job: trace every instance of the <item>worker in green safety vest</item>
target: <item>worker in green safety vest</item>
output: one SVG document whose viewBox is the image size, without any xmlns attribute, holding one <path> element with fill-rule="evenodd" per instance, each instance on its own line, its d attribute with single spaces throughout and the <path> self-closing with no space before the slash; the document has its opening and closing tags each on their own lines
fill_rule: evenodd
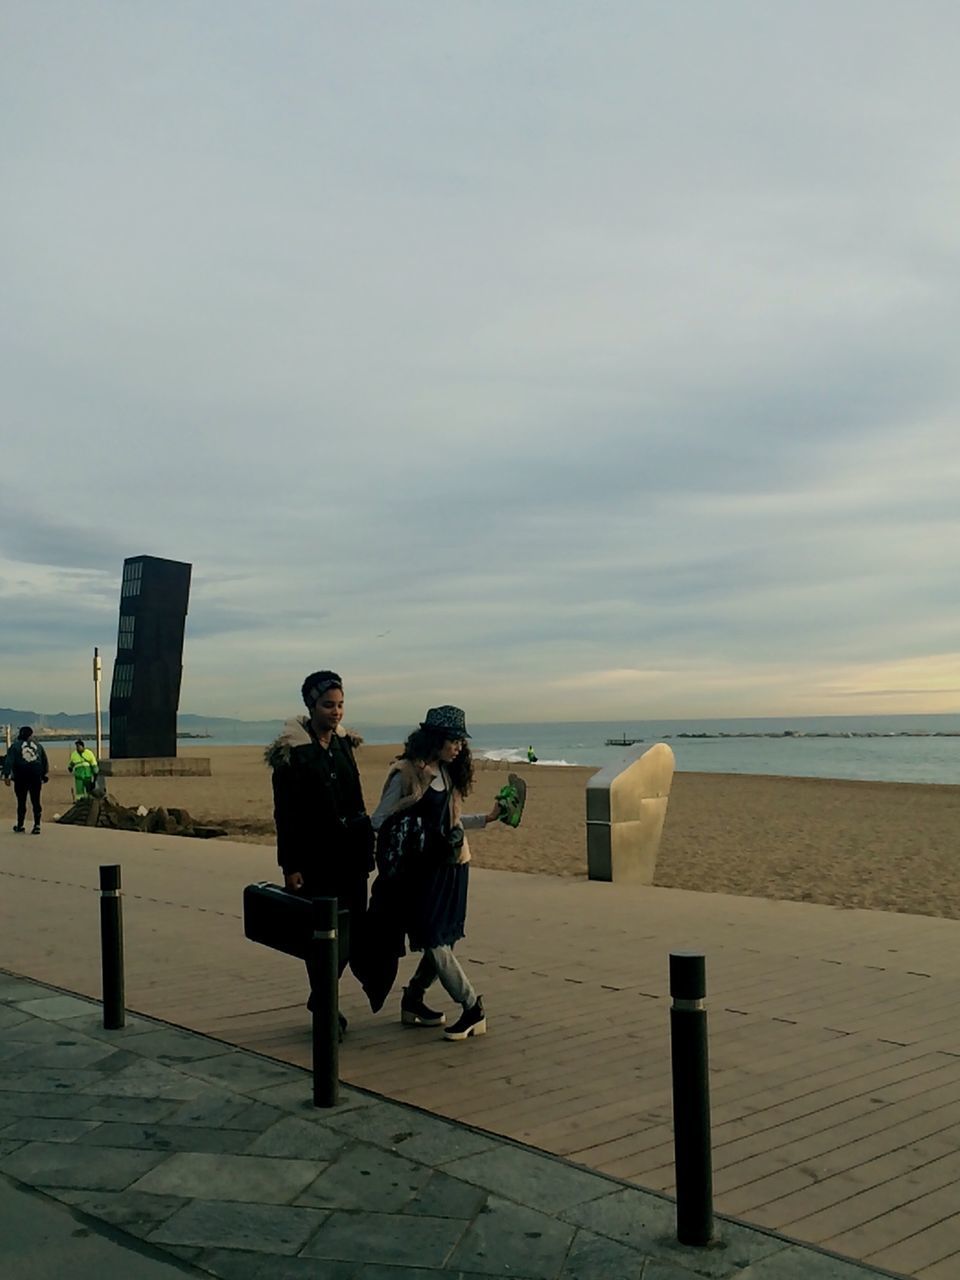
<svg viewBox="0 0 960 1280">
<path fill-rule="evenodd" d="M 75 748 L 71 753 L 67 770 L 73 774 L 75 790 L 75 794 L 78 799 L 88 794 L 92 789 L 94 780 L 99 770 L 97 759 L 93 751 L 85 747 L 83 739 L 76 739 Z"/>
</svg>

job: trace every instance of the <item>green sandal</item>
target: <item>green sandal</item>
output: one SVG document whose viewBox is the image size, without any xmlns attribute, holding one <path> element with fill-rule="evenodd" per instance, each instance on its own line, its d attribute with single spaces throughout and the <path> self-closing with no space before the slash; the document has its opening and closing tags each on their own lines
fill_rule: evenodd
<svg viewBox="0 0 960 1280">
<path fill-rule="evenodd" d="M 496 798 L 500 808 L 499 820 L 512 828 L 517 828 L 520 823 L 526 800 L 526 781 L 518 775 L 511 772 L 508 776 L 508 782 L 497 794 Z"/>
</svg>

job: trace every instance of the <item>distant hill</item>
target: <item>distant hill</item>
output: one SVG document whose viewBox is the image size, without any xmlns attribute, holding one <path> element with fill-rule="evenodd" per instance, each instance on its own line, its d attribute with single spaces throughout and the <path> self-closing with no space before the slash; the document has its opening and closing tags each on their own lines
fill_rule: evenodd
<svg viewBox="0 0 960 1280">
<path fill-rule="evenodd" d="M 95 713 L 91 711 L 79 713 L 45 713 L 29 710 L 0 707 L 0 724 L 11 724 L 15 729 L 21 725 L 27 724 L 36 729 L 65 730 L 74 730 L 90 733 L 95 731 Z M 222 717 L 180 714 L 178 718 L 178 729 L 187 732 L 208 732 L 215 737 L 221 734 L 232 736 L 246 734 L 253 736 L 262 736 L 281 724 L 282 720 L 251 721 Z M 102 720 L 104 729 L 108 730 L 109 714 L 104 710 Z"/>
</svg>

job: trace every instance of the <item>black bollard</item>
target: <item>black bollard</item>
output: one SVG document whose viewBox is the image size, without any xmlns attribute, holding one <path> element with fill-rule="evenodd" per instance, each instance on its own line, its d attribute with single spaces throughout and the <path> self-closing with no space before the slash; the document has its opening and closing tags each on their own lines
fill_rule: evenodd
<svg viewBox="0 0 960 1280">
<path fill-rule="evenodd" d="M 313 1086 L 313 1104 L 318 1107 L 332 1107 L 338 1104 L 338 1048 L 339 1040 L 338 975 L 338 903 L 336 898 L 315 898 L 313 902 L 313 929 L 311 941 L 311 953 Z"/>
<path fill-rule="evenodd" d="M 119 865 L 101 865 L 99 869 L 100 891 L 100 914 L 103 1027 L 110 1030 L 123 1028 L 125 1023 L 124 969 L 121 894 L 121 869 Z"/>
<path fill-rule="evenodd" d="M 670 990 L 672 1001 L 670 1013 L 678 1241 L 684 1245 L 705 1246 L 713 1239 L 712 1173 L 705 976 L 705 957 L 700 953 L 678 952 L 669 956 Z"/>
</svg>

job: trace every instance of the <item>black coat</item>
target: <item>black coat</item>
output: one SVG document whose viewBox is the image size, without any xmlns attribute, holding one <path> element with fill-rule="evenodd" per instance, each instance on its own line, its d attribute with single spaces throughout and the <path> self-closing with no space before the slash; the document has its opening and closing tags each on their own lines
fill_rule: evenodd
<svg viewBox="0 0 960 1280">
<path fill-rule="evenodd" d="M 306 890 L 314 896 L 334 896 L 352 900 L 361 890 L 365 902 L 367 877 L 372 867 L 372 833 L 365 809 L 359 773 L 354 754 L 354 739 L 344 734 L 337 734 L 328 752 L 318 744 L 305 717 L 288 722 L 279 738 L 267 749 L 266 758 L 272 772 L 278 862 L 286 876 L 297 871 L 304 876 Z"/>
<path fill-rule="evenodd" d="M 34 738 L 28 740 L 36 758 L 29 762 L 23 759 L 24 740 L 18 739 L 11 744 L 2 763 L 2 773 L 4 777 L 13 777 L 14 781 L 23 782 L 48 781 L 49 768 L 48 759 L 43 745 Z"/>
</svg>

